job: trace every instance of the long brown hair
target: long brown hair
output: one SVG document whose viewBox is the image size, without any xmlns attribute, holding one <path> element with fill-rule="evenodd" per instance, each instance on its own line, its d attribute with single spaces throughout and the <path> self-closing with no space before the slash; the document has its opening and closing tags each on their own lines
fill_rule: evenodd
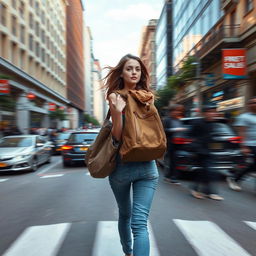
<svg viewBox="0 0 256 256">
<path fill-rule="evenodd" d="M 150 91 L 149 86 L 149 75 L 147 69 L 144 64 L 139 57 L 129 54 L 128 54 L 121 58 L 121 59 L 118 64 L 114 67 L 107 67 L 105 68 L 110 70 L 109 71 L 107 75 L 103 78 L 103 84 L 102 89 L 103 87 L 106 91 L 107 97 L 114 91 L 116 90 L 120 90 L 124 88 L 124 82 L 122 77 L 121 77 L 125 63 L 130 59 L 132 59 L 136 60 L 140 63 L 141 69 L 141 76 L 140 81 L 136 84 L 136 89 L 143 89 L 147 91 Z"/>
</svg>

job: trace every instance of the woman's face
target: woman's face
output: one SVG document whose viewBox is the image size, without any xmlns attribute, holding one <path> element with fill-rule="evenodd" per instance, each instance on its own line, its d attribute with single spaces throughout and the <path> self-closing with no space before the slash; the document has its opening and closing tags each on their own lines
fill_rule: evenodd
<svg viewBox="0 0 256 256">
<path fill-rule="evenodd" d="M 141 68 L 140 64 L 137 60 L 133 59 L 129 59 L 125 64 L 121 75 L 124 81 L 125 86 L 134 86 L 134 88 L 139 81 L 140 81 L 141 75 Z"/>
</svg>

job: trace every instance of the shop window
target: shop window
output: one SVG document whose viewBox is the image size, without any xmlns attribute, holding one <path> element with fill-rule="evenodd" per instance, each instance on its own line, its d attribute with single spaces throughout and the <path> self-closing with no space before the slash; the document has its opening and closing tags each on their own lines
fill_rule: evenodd
<svg viewBox="0 0 256 256">
<path fill-rule="evenodd" d="M 7 9 L 5 5 L 1 3 L 0 4 L 0 21 L 2 25 L 6 26 L 6 21 Z"/>
<path fill-rule="evenodd" d="M 253 9 L 253 0 L 246 0 L 245 3 L 245 12 L 247 13 Z"/>
</svg>

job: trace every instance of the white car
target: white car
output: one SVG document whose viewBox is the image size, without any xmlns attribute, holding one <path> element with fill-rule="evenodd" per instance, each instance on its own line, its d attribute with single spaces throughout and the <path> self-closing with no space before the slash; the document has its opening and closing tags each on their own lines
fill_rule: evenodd
<svg viewBox="0 0 256 256">
<path fill-rule="evenodd" d="M 49 163 L 51 159 L 52 143 L 42 136 L 38 135 L 17 135 L 13 136 L 7 136 L 0 139 L 0 171 L 22 171 L 27 170 L 36 171 L 39 165 L 45 163 Z"/>
</svg>

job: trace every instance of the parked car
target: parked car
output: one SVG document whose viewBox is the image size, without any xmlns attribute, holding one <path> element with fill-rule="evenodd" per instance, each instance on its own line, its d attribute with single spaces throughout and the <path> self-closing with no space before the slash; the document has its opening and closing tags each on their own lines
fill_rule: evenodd
<svg viewBox="0 0 256 256">
<path fill-rule="evenodd" d="M 14 136 L 7 136 L 0 139 L 0 171 L 20 171 L 27 170 L 36 171 L 39 165 L 45 163 L 49 163 L 51 160 L 51 149 L 52 145 L 50 141 L 48 141 L 45 137 L 38 135 L 16 135 Z"/>
<path fill-rule="evenodd" d="M 224 172 L 233 172 L 246 167 L 246 160 L 240 149 L 241 138 L 237 135 L 230 125 L 228 125 L 226 119 L 219 118 L 215 124 L 214 123 L 214 128 L 212 133 L 213 139 L 209 146 L 213 164 L 212 168 Z M 174 136 L 173 141 L 177 149 L 176 152 L 177 169 L 182 172 L 192 172 L 200 168 L 198 162 L 198 156 L 194 150 L 193 145 L 193 138 L 189 136 L 189 131 L 192 124 L 196 118 L 184 118 L 180 120 L 187 129 L 186 131 L 179 132 Z M 162 162 L 165 166 L 168 165 L 168 159 L 165 159 L 164 163 Z"/>
<path fill-rule="evenodd" d="M 53 149 L 52 150 L 54 154 L 61 154 L 62 148 L 63 145 L 65 144 L 69 137 L 71 133 L 72 132 L 60 132 L 62 133 L 58 133 L 54 141 L 52 141 L 53 145 Z"/>
<path fill-rule="evenodd" d="M 92 131 L 88 130 L 86 131 L 82 131 L 72 132 L 69 138 L 65 144 L 61 147 L 62 151 L 62 158 L 63 166 L 66 167 L 72 165 L 72 163 L 79 162 L 84 162 L 86 153 L 88 149 L 89 146 L 93 143 L 97 136 L 99 132 L 94 130 Z"/>
</svg>

